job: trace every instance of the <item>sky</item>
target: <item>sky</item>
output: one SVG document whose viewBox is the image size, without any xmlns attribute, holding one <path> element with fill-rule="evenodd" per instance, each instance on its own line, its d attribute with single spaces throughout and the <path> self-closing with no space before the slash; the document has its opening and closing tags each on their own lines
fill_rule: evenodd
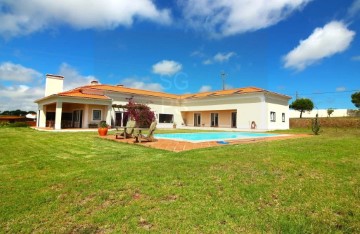
<svg viewBox="0 0 360 234">
<path fill-rule="evenodd" d="M 291 96 L 290 104 L 296 98 L 310 98 L 317 109 L 355 109 L 349 96 L 360 89 L 360 0 L 155 0 L 64 0 L 60 1 L 38 0 L 0 0 L 0 111 L 20 109 L 25 110 L 37 110 L 34 100 L 44 96 L 45 74 L 55 74 L 64 76 L 64 91 L 87 84 L 94 79 L 103 84 L 122 84 L 128 87 L 181 94 L 220 90 L 223 86 L 222 73 L 226 89 L 254 86 L 275 92 Z"/>
</svg>

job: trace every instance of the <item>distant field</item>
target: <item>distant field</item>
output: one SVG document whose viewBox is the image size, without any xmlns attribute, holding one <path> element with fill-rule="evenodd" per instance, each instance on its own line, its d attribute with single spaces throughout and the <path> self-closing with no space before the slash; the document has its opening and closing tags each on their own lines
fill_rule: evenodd
<svg viewBox="0 0 360 234">
<path fill-rule="evenodd" d="M 360 128 L 360 117 L 329 117 L 331 118 L 325 117 L 321 117 L 323 118 L 319 118 L 319 119 L 321 126 L 331 128 Z M 311 122 L 313 118 L 291 118 L 290 121 L 290 128 L 311 128 Z"/>
<path fill-rule="evenodd" d="M 150 231 L 157 233 L 309 233 L 360 233 L 360 128 L 329 129 L 323 127 L 321 135 L 312 137 L 251 144 L 225 146 L 175 153 L 133 145 L 114 142 L 98 138 L 96 133 L 62 133 L 40 132 L 25 128 L 0 128 L 0 233 L 105 233 L 118 232 L 144 233 Z M 280 132 L 311 133 L 306 128 Z"/>
</svg>

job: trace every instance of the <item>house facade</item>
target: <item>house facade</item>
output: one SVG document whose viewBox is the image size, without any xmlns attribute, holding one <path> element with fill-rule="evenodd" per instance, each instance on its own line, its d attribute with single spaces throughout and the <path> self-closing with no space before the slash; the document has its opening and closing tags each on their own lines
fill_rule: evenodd
<svg viewBox="0 0 360 234">
<path fill-rule="evenodd" d="M 104 85 L 94 81 L 90 84 L 66 91 L 62 90 L 64 77 L 55 75 L 46 75 L 45 97 L 35 101 L 38 105 L 37 128 L 52 127 L 57 130 L 67 128 L 87 128 L 95 126 L 101 121 L 105 121 L 112 126 L 125 126 L 127 119 L 127 113 L 125 109 L 113 108 L 113 105 L 125 105 L 129 100 L 133 100 L 137 103 L 147 104 L 155 113 L 158 123 L 157 128 L 171 128 L 175 122 L 178 127 L 202 127 L 247 129 L 272 130 L 289 128 L 289 107 L 288 102 L 291 97 L 254 87 L 241 88 L 181 95 L 130 88 L 119 85 Z"/>
</svg>

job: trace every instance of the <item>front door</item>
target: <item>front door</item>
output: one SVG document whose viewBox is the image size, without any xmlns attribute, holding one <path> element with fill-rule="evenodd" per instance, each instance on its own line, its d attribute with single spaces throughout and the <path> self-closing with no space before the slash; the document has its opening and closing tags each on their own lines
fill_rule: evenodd
<svg viewBox="0 0 360 234">
<path fill-rule="evenodd" d="M 199 113 L 195 113 L 194 116 L 194 126 L 196 127 L 200 127 L 201 125 L 201 114 Z"/>
<path fill-rule="evenodd" d="M 82 110 L 75 110 L 73 113 L 73 127 L 76 128 L 82 128 Z"/>
<path fill-rule="evenodd" d="M 231 117 L 231 126 L 232 128 L 236 128 L 237 126 L 236 120 L 237 118 L 237 112 L 232 112 Z"/>
</svg>

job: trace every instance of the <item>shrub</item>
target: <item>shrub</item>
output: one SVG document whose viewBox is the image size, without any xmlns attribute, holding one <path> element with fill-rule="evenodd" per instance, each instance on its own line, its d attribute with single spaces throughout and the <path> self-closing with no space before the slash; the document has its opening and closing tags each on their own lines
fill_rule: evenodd
<svg viewBox="0 0 360 234">
<path fill-rule="evenodd" d="M 7 126 L 12 127 L 28 127 L 28 124 L 24 122 L 14 122 L 16 123 L 11 123 Z"/>
<path fill-rule="evenodd" d="M 315 135 L 319 135 L 320 128 L 320 124 L 318 120 L 318 114 L 316 114 L 316 118 L 312 120 L 312 130 Z"/>
<path fill-rule="evenodd" d="M 107 121 L 101 121 L 99 124 L 99 128 L 107 128 L 110 126 L 105 122 Z"/>
<path fill-rule="evenodd" d="M 3 121 L 1 122 L 0 123 L 0 127 L 5 127 L 9 126 L 9 122 L 5 122 Z"/>
</svg>

